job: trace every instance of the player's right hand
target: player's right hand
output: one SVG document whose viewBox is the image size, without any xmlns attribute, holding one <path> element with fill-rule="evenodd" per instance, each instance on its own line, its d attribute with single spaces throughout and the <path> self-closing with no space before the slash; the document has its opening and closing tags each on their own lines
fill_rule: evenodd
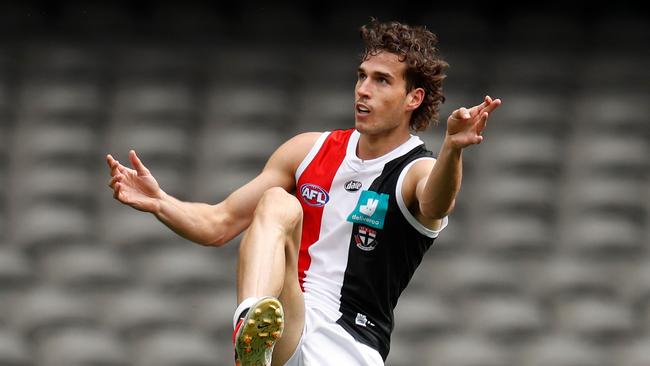
<svg viewBox="0 0 650 366">
<path fill-rule="evenodd" d="M 121 164 L 109 154 L 106 159 L 110 169 L 111 178 L 108 185 L 113 191 L 114 198 L 119 201 L 141 211 L 150 212 L 156 212 L 159 206 L 159 200 L 165 195 L 158 183 L 141 161 L 134 150 L 129 151 L 129 159 L 131 163 L 132 169 Z"/>
</svg>

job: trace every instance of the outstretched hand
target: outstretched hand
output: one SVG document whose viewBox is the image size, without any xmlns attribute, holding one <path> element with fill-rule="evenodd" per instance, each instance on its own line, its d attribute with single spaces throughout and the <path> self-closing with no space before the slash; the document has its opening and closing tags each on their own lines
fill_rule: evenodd
<svg viewBox="0 0 650 366">
<path fill-rule="evenodd" d="M 134 150 L 129 151 L 129 159 L 133 169 L 126 167 L 120 163 L 109 154 L 106 159 L 110 169 L 111 178 L 108 185 L 113 191 L 114 198 L 123 203 L 145 212 L 156 212 L 159 200 L 164 194 L 156 180 L 140 160 Z"/>
<path fill-rule="evenodd" d="M 486 126 L 489 114 L 497 108 L 501 103 L 501 99 L 496 99 L 486 96 L 484 102 L 469 109 L 462 107 L 454 111 L 447 120 L 447 132 L 446 137 L 449 141 L 452 147 L 459 148 L 464 148 L 470 145 L 481 143 L 483 139 L 482 132 Z"/>
</svg>

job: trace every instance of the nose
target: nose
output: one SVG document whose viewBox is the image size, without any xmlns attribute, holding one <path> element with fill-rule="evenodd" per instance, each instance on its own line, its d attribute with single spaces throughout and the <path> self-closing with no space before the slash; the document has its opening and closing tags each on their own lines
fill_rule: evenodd
<svg viewBox="0 0 650 366">
<path fill-rule="evenodd" d="M 362 99 L 369 98 L 370 96 L 370 92 L 368 82 L 368 78 L 364 79 L 366 80 L 361 80 L 357 82 L 356 94 L 357 94 L 358 99 Z"/>
</svg>

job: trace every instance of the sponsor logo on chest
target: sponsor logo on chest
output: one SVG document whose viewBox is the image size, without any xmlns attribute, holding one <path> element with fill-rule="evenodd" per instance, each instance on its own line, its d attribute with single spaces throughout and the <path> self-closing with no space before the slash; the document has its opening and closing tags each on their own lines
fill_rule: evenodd
<svg viewBox="0 0 650 366">
<path fill-rule="evenodd" d="M 351 181 L 346 182 L 344 186 L 344 189 L 349 192 L 355 192 L 362 188 L 362 182 L 357 181 L 353 180 L 349 180 Z"/>
<path fill-rule="evenodd" d="M 352 213 L 348 216 L 347 221 L 365 225 L 375 229 L 383 229 L 386 215 L 388 210 L 389 198 L 388 194 L 371 191 L 361 191 L 361 194 L 356 206 Z"/>
<path fill-rule="evenodd" d="M 327 191 L 321 187 L 317 185 L 313 184 L 304 184 L 300 186 L 300 195 L 303 201 L 308 205 L 316 207 L 321 207 L 325 205 L 329 200 L 329 195 Z"/>
</svg>

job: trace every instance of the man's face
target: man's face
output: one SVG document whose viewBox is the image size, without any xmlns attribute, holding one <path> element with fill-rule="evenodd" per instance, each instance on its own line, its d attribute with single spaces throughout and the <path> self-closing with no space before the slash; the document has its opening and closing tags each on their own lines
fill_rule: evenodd
<svg viewBox="0 0 650 366">
<path fill-rule="evenodd" d="M 397 128 L 408 124 L 411 113 L 407 109 L 407 98 L 405 74 L 406 65 L 399 61 L 398 55 L 387 52 L 381 52 L 376 55 L 371 55 L 364 61 L 359 66 L 355 91 L 355 127 L 362 133 L 373 135 L 388 133 Z"/>
</svg>

